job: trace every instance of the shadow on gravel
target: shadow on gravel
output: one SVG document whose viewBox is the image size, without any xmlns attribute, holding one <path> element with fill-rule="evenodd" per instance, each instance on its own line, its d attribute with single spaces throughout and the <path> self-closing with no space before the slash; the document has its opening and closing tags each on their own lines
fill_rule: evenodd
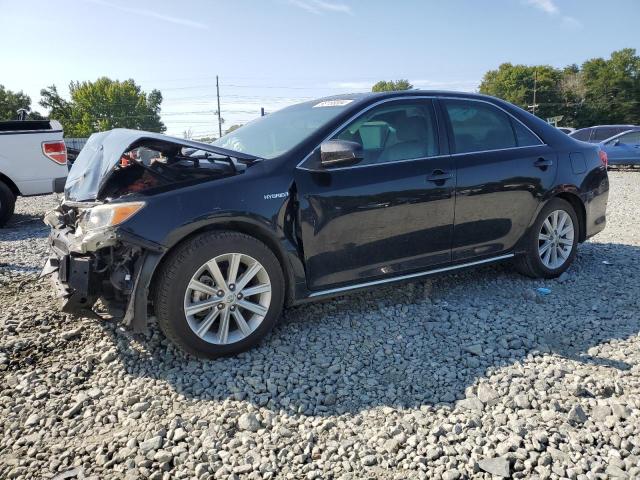
<svg viewBox="0 0 640 480">
<path fill-rule="evenodd" d="M 576 262 L 563 280 L 542 281 L 526 279 L 513 272 L 508 264 L 467 271 L 416 283 L 384 288 L 288 310 L 274 332 L 257 348 L 236 357 L 211 361 L 201 361 L 185 357 L 168 343 L 154 326 L 147 337 L 138 337 L 105 327 L 118 345 L 120 358 L 128 374 L 165 381 L 178 392 L 194 400 L 245 400 L 271 409 L 311 415 L 330 415 L 357 412 L 379 406 L 416 407 L 453 402 L 465 396 L 465 389 L 500 367 L 516 365 L 532 355 L 549 354 L 606 369 L 628 369 L 622 348 L 618 350 L 622 358 L 599 358 L 597 346 L 640 333 L 640 272 L 640 247 L 621 244 L 589 242 L 581 246 Z M 549 295 L 541 296 L 534 290 L 542 286 L 552 289 Z M 526 375 L 521 367 L 515 375 Z"/>
<path fill-rule="evenodd" d="M 43 269 L 40 267 L 36 267 L 28 266 L 12 263 L 4 263 L 0 261 L 0 273 L 4 270 L 10 271 L 15 273 L 30 274 L 37 274 Z"/>
<path fill-rule="evenodd" d="M 43 222 L 42 215 L 21 214 L 16 213 L 3 228 L 0 228 L 0 242 L 5 241 L 9 241 L 24 240 L 34 238 L 44 238 L 48 236 L 50 230 Z"/>
</svg>

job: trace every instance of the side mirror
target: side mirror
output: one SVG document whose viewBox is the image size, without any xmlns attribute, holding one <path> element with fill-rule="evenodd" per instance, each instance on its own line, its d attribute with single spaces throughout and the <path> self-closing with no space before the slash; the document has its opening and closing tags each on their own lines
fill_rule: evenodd
<svg viewBox="0 0 640 480">
<path fill-rule="evenodd" d="M 323 168 L 330 168 L 350 166 L 359 163 L 363 158 L 363 152 L 362 145 L 356 142 L 343 140 L 327 140 L 321 144 L 320 148 L 321 164 Z"/>
<path fill-rule="evenodd" d="M 616 139 L 613 141 L 613 145 L 615 146 L 619 146 L 620 144 L 620 139 L 618 139 L 620 138 Z"/>
</svg>

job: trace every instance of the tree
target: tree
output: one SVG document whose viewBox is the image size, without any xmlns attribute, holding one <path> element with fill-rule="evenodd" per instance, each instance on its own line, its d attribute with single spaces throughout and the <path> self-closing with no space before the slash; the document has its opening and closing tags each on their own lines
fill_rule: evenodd
<svg viewBox="0 0 640 480">
<path fill-rule="evenodd" d="M 581 80 L 580 68 L 575 63 L 566 67 L 562 71 L 562 76 L 559 85 L 560 94 L 566 106 L 564 110 L 564 117 L 562 121 L 562 125 L 578 125 L 580 122 L 580 117 L 582 102 L 584 98 L 585 92 L 584 86 Z"/>
<path fill-rule="evenodd" d="M 33 120 L 37 120 L 45 118 L 39 113 L 31 110 L 31 100 L 29 96 L 20 91 L 17 93 L 7 89 L 2 85 L 0 85 L 0 120 L 14 120 L 18 118 L 18 114 L 17 113 L 19 109 L 24 109 L 28 112 L 27 119 Z"/>
<path fill-rule="evenodd" d="M 372 88 L 372 92 L 385 92 L 396 91 L 409 90 L 413 88 L 413 85 L 409 83 L 409 81 L 405 79 L 402 79 L 394 81 L 385 81 L 383 80 L 376 83 Z"/>
<path fill-rule="evenodd" d="M 160 118 L 162 95 L 158 90 L 152 90 L 148 95 L 131 79 L 123 81 L 112 80 L 103 76 L 94 82 L 70 82 L 70 100 L 66 100 L 60 96 L 55 85 L 42 90 L 40 104 L 50 110 L 50 117 L 58 120 L 62 123 L 66 136 L 86 137 L 95 132 L 108 130 L 114 128 L 130 128 L 163 133 L 166 129 Z"/>
<path fill-rule="evenodd" d="M 561 72 L 553 67 L 544 65 L 538 66 L 514 65 L 510 63 L 503 63 L 495 70 L 488 71 L 484 76 L 479 89 L 480 93 L 495 96 L 528 110 L 533 111 L 534 97 L 535 89 L 535 112 L 538 117 L 545 118 L 563 114 L 566 106 L 563 100 L 559 86 L 562 78 Z"/>
<path fill-rule="evenodd" d="M 584 62 L 581 68 L 581 80 L 584 90 L 582 97 L 585 107 L 581 113 L 585 124 L 592 123 L 612 124 L 623 123 L 636 124 L 640 123 L 640 58 L 636 53 L 635 49 L 629 48 L 613 52 L 608 60 L 597 58 Z"/>
<path fill-rule="evenodd" d="M 204 136 L 195 139 L 193 140 L 203 143 L 211 143 L 218 139 L 214 136 Z"/>
<path fill-rule="evenodd" d="M 634 49 L 628 48 L 612 53 L 609 59 L 595 58 L 584 62 L 580 67 L 574 64 L 561 69 L 543 65 L 539 66 L 513 65 L 505 62 L 496 70 L 490 70 L 484 75 L 480 88 L 480 92 L 498 97 L 525 108 L 533 104 L 533 89 L 536 76 L 536 115 L 545 118 L 559 115 L 563 116 L 562 124 L 579 128 L 599 124 L 640 124 L 640 58 Z"/>
<path fill-rule="evenodd" d="M 225 132 L 225 134 L 228 134 L 241 127 L 243 125 L 237 124 L 233 124 L 235 125 L 231 125 Z"/>
</svg>

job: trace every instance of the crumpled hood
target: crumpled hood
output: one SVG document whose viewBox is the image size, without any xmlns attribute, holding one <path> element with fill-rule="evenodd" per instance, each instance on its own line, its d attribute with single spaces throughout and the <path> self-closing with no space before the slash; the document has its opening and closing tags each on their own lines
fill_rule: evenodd
<svg viewBox="0 0 640 480">
<path fill-rule="evenodd" d="M 237 158 L 256 158 L 211 146 L 211 145 L 144 131 L 127 129 L 113 129 L 113 130 L 92 134 L 71 168 L 65 184 L 65 200 L 72 201 L 95 201 L 101 189 L 119 162 L 123 154 L 128 151 L 130 146 L 142 140 L 160 140 L 189 148 L 232 155 Z"/>
</svg>

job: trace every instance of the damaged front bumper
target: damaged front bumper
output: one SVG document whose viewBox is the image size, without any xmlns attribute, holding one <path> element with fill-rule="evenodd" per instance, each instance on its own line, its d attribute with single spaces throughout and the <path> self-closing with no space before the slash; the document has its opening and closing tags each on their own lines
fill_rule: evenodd
<svg viewBox="0 0 640 480">
<path fill-rule="evenodd" d="M 84 310 L 91 309 L 97 298 L 92 290 L 96 290 L 90 287 L 90 258 L 74 257 L 67 255 L 58 256 L 52 255 L 47 260 L 41 274 L 41 278 L 50 274 L 57 296 L 60 301 L 60 307 L 63 312 L 74 313 L 79 313 Z"/>
<path fill-rule="evenodd" d="M 131 233 L 117 229 L 101 232 L 94 232 L 87 238 L 75 234 L 70 228 L 59 226 L 52 228 L 49 238 L 51 253 L 41 273 L 41 277 L 50 275 L 59 301 L 61 310 L 68 313 L 84 315 L 90 314 L 95 315 L 94 306 L 99 299 L 109 315 L 116 317 L 121 317 L 123 322 L 138 332 L 146 328 L 149 284 L 154 270 L 165 250 L 162 246 L 139 237 Z"/>
</svg>

